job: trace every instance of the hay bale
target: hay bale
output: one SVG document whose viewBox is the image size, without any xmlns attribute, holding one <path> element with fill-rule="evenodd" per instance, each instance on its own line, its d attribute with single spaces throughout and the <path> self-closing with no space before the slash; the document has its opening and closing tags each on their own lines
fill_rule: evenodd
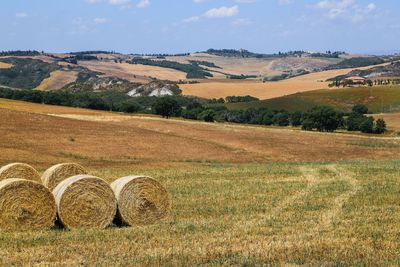
<svg viewBox="0 0 400 267">
<path fill-rule="evenodd" d="M 40 176 L 39 174 L 34 168 L 27 164 L 21 163 L 13 163 L 3 166 L 0 170 L 0 181 L 7 179 L 14 178 L 36 181 L 37 182 L 41 182 Z"/>
<path fill-rule="evenodd" d="M 123 177 L 113 182 L 111 186 L 116 196 L 118 205 L 117 220 L 118 222 L 129 225 L 143 225 L 152 224 L 162 219 L 168 214 L 170 207 L 170 202 L 168 193 L 164 187 L 157 181 L 152 178 L 143 176 L 126 176 L 128 177 Z"/>
<path fill-rule="evenodd" d="M 0 180 L 0 229 L 7 230 L 40 230 L 52 227 L 56 218 L 56 206 L 54 198 L 51 192 L 43 185 L 33 181 L 22 179 L 13 179 Z"/>
<path fill-rule="evenodd" d="M 53 191 L 57 206 L 58 218 L 61 224 L 65 227 L 70 229 L 85 228 L 105 228 L 111 224 L 116 213 L 117 207 L 116 199 L 112 190 L 108 183 L 97 177 L 86 175 L 78 175 L 69 178 L 61 182 Z"/>
<path fill-rule="evenodd" d="M 43 184 L 51 190 L 49 191 L 53 191 L 57 185 L 66 179 L 73 176 L 87 174 L 87 171 L 81 165 L 74 163 L 61 163 L 63 164 L 58 164 L 51 167 L 44 172 L 41 178 Z"/>
</svg>

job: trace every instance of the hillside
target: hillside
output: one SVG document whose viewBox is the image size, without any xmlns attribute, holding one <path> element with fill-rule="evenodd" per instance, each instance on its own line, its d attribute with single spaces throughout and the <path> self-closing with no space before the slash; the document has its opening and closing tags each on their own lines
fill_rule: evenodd
<svg viewBox="0 0 400 267">
<path fill-rule="evenodd" d="M 305 111 L 316 105 L 330 105 L 342 111 L 350 111 L 355 104 L 365 104 L 371 112 L 379 113 L 384 112 L 391 112 L 400 110 L 400 86 L 379 86 L 377 87 L 363 87 L 355 88 L 333 89 L 316 90 L 314 91 L 298 93 L 281 97 L 247 103 L 232 103 L 226 104 L 229 109 L 265 108 L 278 110 L 283 109 L 290 111 Z"/>
<path fill-rule="evenodd" d="M 52 162 L 73 160 L 94 166 L 99 164 L 109 166 L 144 164 L 144 165 L 161 164 L 173 164 L 181 162 L 206 160 L 210 161 L 243 163 L 245 162 L 298 161 L 349 159 L 395 158 L 400 156 L 400 150 L 375 150 L 347 144 L 352 140 L 365 140 L 362 136 L 295 131 L 283 128 L 274 128 L 228 124 L 212 124 L 181 120 L 167 120 L 151 116 L 132 116 L 115 113 L 37 104 L 0 99 L 0 131 L 11 133 L 0 140 L 0 147 L 4 148 L 0 156 L 0 163 L 11 161 L 26 161 L 42 166 Z M 304 143 L 313 143 L 313 148 L 308 147 L 305 154 Z M 46 142 L 37 142 L 37 140 L 46 140 Z M 20 151 L 16 155 L 13 151 Z"/>
<path fill-rule="evenodd" d="M 216 50 L 211 50 L 201 53 L 170 55 L 126 55 L 112 52 L 98 51 L 85 51 L 66 54 L 46 53 L 34 51 L 19 51 L 3 52 L 0 56 L 0 85 L 10 86 L 19 88 L 32 89 L 38 87 L 42 90 L 57 90 L 71 83 L 81 82 L 81 73 L 120 79 L 135 83 L 148 83 L 155 80 L 185 81 L 195 79 L 201 83 L 210 80 L 222 80 L 235 82 L 239 79 L 254 81 L 265 80 L 278 80 L 288 78 L 326 68 L 339 63 L 351 56 L 342 57 L 337 55 L 326 55 L 322 53 L 312 54 L 304 53 L 290 53 L 271 55 L 266 55 L 248 52 L 248 56 L 238 56 L 234 53 L 242 53 L 235 50 L 226 50 L 230 53 L 220 53 Z"/>
<path fill-rule="evenodd" d="M 172 210 L 166 219 L 151 226 L 129 227 L 111 226 L 104 230 L 86 229 L 66 231 L 55 228 L 38 232 L 32 231 L 20 233 L 0 231 L 0 265 L 23 265 L 34 262 L 50 265 L 118 265 L 159 266 L 168 263 L 172 265 L 244 265 L 255 266 L 260 264 L 283 265 L 321 265 L 339 263 L 349 265 L 365 264 L 370 265 L 398 262 L 399 243 L 396 237 L 400 187 L 398 181 L 400 151 L 398 138 L 386 137 L 382 138 L 343 134 L 332 134 L 242 125 L 212 124 L 180 120 L 167 120 L 150 116 L 130 116 L 114 113 L 36 104 L 0 99 L 0 148 L 0 165 L 17 161 L 27 162 L 42 171 L 56 163 L 73 161 L 84 165 L 91 174 L 110 182 L 127 175 L 144 174 L 154 177 L 166 187 L 173 203 Z"/>
</svg>

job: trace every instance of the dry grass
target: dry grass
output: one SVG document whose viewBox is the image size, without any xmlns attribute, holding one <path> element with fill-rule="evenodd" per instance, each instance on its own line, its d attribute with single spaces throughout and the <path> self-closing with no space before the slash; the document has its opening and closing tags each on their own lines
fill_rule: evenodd
<svg viewBox="0 0 400 267">
<path fill-rule="evenodd" d="M 128 80 L 134 82 L 143 82 L 145 83 L 150 81 L 149 77 L 154 77 L 163 80 L 168 80 L 177 81 L 182 79 L 186 79 L 186 73 L 171 69 L 163 68 L 159 67 L 142 65 L 138 64 L 119 63 L 111 62 L 80 61 L 78 64 L 93 71 L 101 72 L 109 76 L 114 76 Z"/>
<path fill-rule="evenodd" d="M 221 68 L 216 69 L 207 67 L 209 69 L 235 75 L 239 75 L 243 74 L 245 75 L 268 76 L 280 75 L 285 71 L 289 71 L 301 69 L 312 69 L 321 68 L 333 63 L 336 60 L 329 59 L 307 58 L 297 58 L 293 57 L 285 58 L 266 58 L 262 59 L 254 58 L 246 58 L 224 57 L 201 53 L 197 53 L 189 56 L 173 57 L 167 57 L 168 60 L 184 63 L 189 63 L 190 60 L 211 62 Z"/>
<path fill-rule="evenodd" d="M 136 169 L 137 172 L 147 172 L 166 185 L 174 203 L 172 212 L 165 222 L 152 226 L 124 228 L 113 227 L 105 230 L 59 231 L 30 232 L 21 234 L 2 232 L 0 244 L 0 264 L 5 265 L 92 265 L 104 266 L 117 265 L 144 266 L 243 265 L 311 265 L 315 266 L 396 265 L 400 263 L 400 245 L 398 234 L 400 213 L 398 192 L 400 188 L 398 179 L 399 161 L 391 162 L 376 162 L 329 164 L 254 164 L 236 165 L 192 163 L 183 168 L 173 168 L 154 170 Z M 133 172 L 130 168 L 98 169 L 95 174 L 111 180 Z M 310 181 L 311 174 L 315 182 Z"/>
<path fill-rule="evenodd" d="M 12 67 L 13 65 L 8 63 L 0 62 L 0 69 L 7 69 Z"/>
<path fill-rule="evenodd" d="M 61 71 L 57 71 L 51 72 L 50 77 L 43 80 L 39 86 L 35 89 L 42 91 L 53 90 L 58 90 L 62 88 L 66 85 L 76 81 L 76 80 L 78 76 L 78 72 L 74 71 Z"/>
<path fill-rule="evenodd" d="M 348 144 L 349 140 L 362 140 L 368 137 L 339 134 L 329 134 L 310 132 L 305 132 L 283 128 L 274 128 L 228 124 L 212 124 L 180 120 L 166 120 L 155 117 L 128 116 L 112 113 L 42 105 L 6 100 L 1 100 L 0 105 L 7 108 L 0 109 L 0 132 L 3 133 L 0 142 L 1 151 L 0 156 L 0 165 L 12 161 L 23 161 L 45 168 L 57 163 L 72 161 L 91 166 L 142 165 L 157 166 L 174 165 L 189 161 L 212 161 L 241 163 L 246 162 L 295 161 L 299 162 L 314 161 L 373 159 L 397 159 L 400 155 L 400 151 L 396 149 L 357 147 Z M 39 143 L 38 140 L 47 140 Z M 49 113 L 58 115 L 45 115 Z"/>
<path fill-rule="evenodd" d="M 372 147 L 351 145 L 349 141 L 396 140 L 337 134 L 306 133 L 301 131 L 237 125 L 212 124 L 145 117 L 125 116 L 117 114 L 0 100 L 0 149 L 0 163 L 24 159 L 43 170 L 54 163 L 73 159 L 88 167 L 89 173 L 112 182 L 120 177 L 144 174 L 155 178 L 166 187 L 172 201 L 172 210 L 166 220 L 151 226 L 122 228 L 113 227 L 103 230 L 60 231 L 56 230 L 22 233 L 0 232 L 0 265 L 88 265 L 107 266 L 114 265 L 158 266 L 281 265 L 345 266 L 352 265 L 400 265 L 400 245 L 398 234 L 400 227 L 400 183 L 398 177 L 400 170 L 400 150 L 395 147 Z M 78 116 L 74 118 L 57 117 L 49 113 L 59 116 Z"/>
<path fill-rule="evenodd" d="M 398 133 L 400 133 L 400 113 L 388 113 L 386 114 L 376 114 L 372 115 L 375 119 L 383 118 L 386 122 L 389 130 L 394 131 Z"/>
<path fill-rule="evenodd" d="M 196 84 L 187 84 L 179 85 L 185 95 L 192 95 L 205 98 L 217 98 L 235 95 L 249 95 L 263 99 L 269 99 L 297 93 L 300 92 L 305 92 L 320 89 L 327 89 L 329 84 L 326 80 L 333 77 L 346 74 L 353 69 L 342 69 L 338 70 L 333 70 L 314 73 L 276 82 L 264 82 L 251 80 L 238 82 L 234 80 L 206 81 Z M 367 69 L 371 67 L 358 68 L 361 69 Z"/>
</svg>

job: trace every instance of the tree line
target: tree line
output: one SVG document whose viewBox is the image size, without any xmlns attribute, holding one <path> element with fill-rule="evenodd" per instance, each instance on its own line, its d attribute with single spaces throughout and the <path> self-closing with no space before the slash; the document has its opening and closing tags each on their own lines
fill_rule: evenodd
<svg viewBox="0 0 400 267">
<path fill-rule="evenodd" d="M 206 102 L 199 99 L 180 96 L 152 97 L 142 97 L 134 98 L 128 97 L 125 93 L 116 91 L 107 91 L 99 93 L 89 92 L 74 93 L 66 91 L 45 92 L 33 90 L 14 90 L 6 88 L 0 88 L 0 98 L 5 98 L 46 104 L 86 108 L 100 110 L 105 110 L 130 113 L 150 113 L 159 115 L 165 118 L 176 117 L 180 117 L 193 120 L 200 120 L 208 122 L 220 122 L 241 123 L 261 125 L 289 126 L 300 127 L 304 130 L 312 131 L 313 130 L 324 132 L 333 132 L 339 129 L 351 131 L 360 131 L 364 133 L 370 133 L 381 134 L 386 132 L 386 122 L 382 119 L 376 120 L 370 116 L 367 116 L 368 108 L 363 105 L 357 105 L 353 107 L 352 112 L 348 113 L 340 112 L 329 106 L 316 106 L 305 112 L 296 111 L 291 113 L 284 110 L 272 110 L 265 108 L 256 109 L 252 108 L 243 110 L 228 110 L 225 106 L 217 105 L 210 105 Z"/>
</svg>

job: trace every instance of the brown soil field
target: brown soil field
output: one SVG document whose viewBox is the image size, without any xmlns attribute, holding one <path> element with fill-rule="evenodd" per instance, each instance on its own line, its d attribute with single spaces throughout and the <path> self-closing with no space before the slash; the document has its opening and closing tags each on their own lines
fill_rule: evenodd
<svg viewBox="0 0 400 267">
<path fill-rule="evenodd" d="M 139 82 L 146 83 L 150 81 L 149 77 L 154 77 L 163 80 L 169 80 L 176 81 L 186 79 L 186 73 L 170 69 L 152 66 L 128 64 L 129 63 L 121 63 L 98 61 L 79 61 L 79 65 L 87 68 L 91 70 L 103 73 L 108 76 L 114 76 L 134 82 Z"/>
<path fill-rule="evenodd" d="M 74 71 L 55 71 L 51 73 L 49 78 L 43 80 L 41 84 L 35 89 L 43 91 L 50 90 L 58 90 L 62 88 L 66 85 L 70 83 L 75 82 L 78 76 L 78 72 Z"/>
<path fill-rule="evenodd" d="M 313 73 L 275 82 L 264 82 L 251 80 L 245 81 L 226 80 L 216 81 L 209 80 L 194 84 L 187 84 L 179 85 L 185 95 L 191 95 L 206 98 L 223 98 L 234 95 L 239 96 L 249 95 L 263 99 L 269 99 L 297 93 L 321 89 L 327 89 L 329 84 L 326 80 L 333 77 L 346 74 L 355 69 L 339 69 Z M 369 69 L 370 67 L 358 68 L 359 69 Z"/>
<path fill-rule="evenodd" d="M 33 162 L 37 165 L 42 166 L 63 161 L 74 160 L 90 165 L 146 164 L 155 165 L 175 164 L 181 162 L 207 160 L 211 161 L 243 163 L 254 162 L 286 161 L 298 162 L 366 159 L 394 159 L 400 157 L 400 150 L 394 149 L 353 146 L 354 141 L 372 138 L 362 136 L 339 134 L 327 134 L 301 131 L 293 129 L 273 128 L 228 124 L 213 124 L 181 120 L 165 120 L 157 117 L 145 116 L 130 116 L 113 113 L 27 103 L 7 100 L 0 100 L 0 133 L 2 137 L 0 141 L 0 164 L 15 161 Z"/>
</svg>

